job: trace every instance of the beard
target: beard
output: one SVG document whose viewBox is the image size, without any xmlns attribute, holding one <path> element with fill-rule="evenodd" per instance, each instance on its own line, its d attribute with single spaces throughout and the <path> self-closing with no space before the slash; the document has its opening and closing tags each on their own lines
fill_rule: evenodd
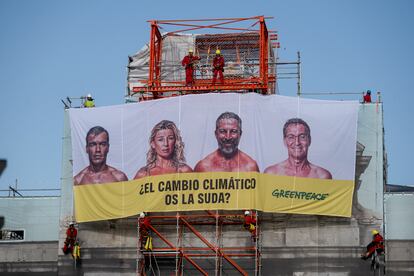
<svg viewBox="0 0 414 276">
<path fill-rule="evenodd" d="M 237 152 L 238 151 L 238 147 L 239 139 L 220 139 L 222 140 L 218 140 L 218 147 L 219 151 L 223 154 L 225 158 L 230 158 L 234 156 Z"/>
</svg>

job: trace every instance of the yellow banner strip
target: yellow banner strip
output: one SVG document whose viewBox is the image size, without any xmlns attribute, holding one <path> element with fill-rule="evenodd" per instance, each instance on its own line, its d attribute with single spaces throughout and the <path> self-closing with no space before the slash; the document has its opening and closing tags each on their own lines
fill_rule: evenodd
<svg viewBox="0 0 414 276">
<path fill-rule="evenodd" d="M 174 174 L 155 176 L 124 182 L 74 186 L 76 218 L 78 222 L 94 221 L 121 218 L 136 215 L 143 211 L 148 212 L 188 211 L 205 210 L 241 210 L 254 209 L 266 212 L 321 215 L 350 217 L 351 213 L 354 182 L 349 180 L 328 180 L 281 176 L 252 172 L 245 173 L 231 172 L 210 172 L 201 173 Z"/>
</svg>

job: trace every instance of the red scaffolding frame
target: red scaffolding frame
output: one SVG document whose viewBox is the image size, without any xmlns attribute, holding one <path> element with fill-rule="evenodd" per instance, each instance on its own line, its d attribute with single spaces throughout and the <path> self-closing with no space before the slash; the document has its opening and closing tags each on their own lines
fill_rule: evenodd
<svg viewBox="0 0 414 276">
<path fill-rule="evenodd" d="M 273 17 L 257 16 L 246 18 L 195 19 L 181 20 L 152 20 L 148 21 L 151 27 L 150 40 L 149 46 L 148 79 L 140 81 L 142 85 L 137 85 L 130 87 L 130 95 L 134 95 L 138 93 L 148 95 L 141 100 L 153 99 L 186 94 L 201 93 L 206 93 L 214 91 L 258 92 L 264 94 L 269 94 L 274 93 L 276 78 L 276 74 L 273 69 L 269 72 L 269 47 L 278 47 L 276 43 L 269 43 L 273 40 L 277 40 L 277 35 L 274 33 L 269 35 L 265 20 Z M 203 38 L 209 40 L 210 45 L 218 45 L 227 51 L 238 51 L 238 47 L 245 45 L 258 52 L 257 63 L 258 73 L 247 77 L 225 77 L 225 84 L 212 84 L 212 78 L 196 78 L 193 86 L 186 86 L 184 80 L 172 81 L 163 80 L 163 66 L 162 62 L 163 48 L 163 39 L 169 37 L 181 35 L 186 32 L 201 31 L 205 32 L 211 30 L 221 30 L 228 33 L 216 34 L 208 34 Z M 160 29 L 167 27 L 176 29 L 172 31 L 161 34 Z M 241 22 L 251 24 L 248 28 L 237 27 Z M 198 43 L 203 44 L 200 39 Z M 207 52 L 210 53 L 210 47 Z M 197 40 L 195 47 L 197 48 Z"/>
<path fill-rule="evenodd" d="M 273 33 L 269 35 L 265 20 L 272 17 L 257 16 L 246 18 L 197 19 L 181 20 L 150 20 L 151 29 L 149 46 L 148 79 L 141 80 L 141 85 L 130 87 L 130 95 L 140 94 L 147 95 L 139 100 L 148 100 L 185 94 L 202 93 L 217 91 L 229 91 L 241 93 L 250 92 L 258 92 L 264 94 L 274 93 L 276 78 L 276 71 L 269 69 L 269 47 L 278 47 L 278 43 L 271 44 L 270 40 L 277 40 L 277 35 Z M 138 220 L 137 275 L 146 275 L 146 267 L 152 258 L 175 258 L 175 275 L 183 275 L 185 267 L 191 267 L 203 275 L 209 275 L 208 271 L 214 270 L 211 264 L 207 268 L 202 260 L 209 259 L 214 259 L 214 267 L 215 275 L 221 275 L 221 270 L 232 268 L 242 275 L 249 275 L 248 272 L 254 270 L 254 275 L 261 275 L 261 246 L 260 229 L 256 223 L 256 236 L 249 246 L 223 246 L 222 236 L 226 226 L 239 225 L 240 232 L 245 233 L 249 241 L 251 234 L 243 228 L 244 218 L 243 214 L 221 213 L 217 211 L 206 211 L 202 214 L 178 212 L 174 215 L 150 215 L 151 224 L 150 228 L 154 239 L 154 246 L 151 251 L 144 250 Z M 255 74 L 245 77 L 226 77 L 224 84 L 218 84 L 212 85 L 211 75 L 204 78 L 196 78 L 193 86 L 185 86 L 184 80 L 172 81 L 163 79 L 163 40 L 170 36 L 178 36 L 184 33 L 199 30 L 223 30 L 223 34 L 209 33 L 198 35 L 195 41 L 195 48 L 209 53 L 212 46 L 219 45 L 220 49 L 234 56 L 239 54 L 239 47 L 254 51 Z M 182 241 L 185 231 L 192 234 L 194 239 L 199 241 L 204 246 L 191 246 Z M 210 234 L 215 233 L 215 239 L 205 237 L 197 227 L 216 227 L 209 230 Z M 172 231 L 165 231 L 168 226 L 175 226 L 175 242 L 170 238 Z M 239 22 L 247 22 L 252 24 L 247 28 L 235 27 Z M 162 34 L 159 29 L 165 26 L 177 28 Z M 246 260 L 253 261 L 254 265 L 246 268 Z M 241 260 L 245 261 L 244 266 L 240 264 Z M 272 69 L 276 62 L 272 61 Z"/>
<path fill-rule="evenodd" d="M 247 271 L 237 261 L 244 258 L 254 259 L 254 275 L 261 275 L 261 252 L 259 234 L 259 228 L 256 221 L 256 234 L 255 241 L 252 241 L 252 246 L 244 246 L 222 247 L 222 235 L 223 227 L 227 225 L 243 225 L 243 215 L 226 213 L 220 215 L 219 211 L 205 211 L 205 214 L 188 214 L 176 213 L 176 215 L 153 215 L 149 216 L 151 220 L 150 228 L 152 233 L 152 237 L 159 239 L 158 243 L 162 242 L 164 246 L 155 247 L 150 251 L 143 250 L 142 237 L 139 237 L 137 267 L 137 275 L 146 275 L 146 266 L 145 259 L 154 258 L 176 258 L 175 275 L 183 275 L 184 271 L 184 261 L 203 275 L 209 275 L 208 270 L 212 270 L 211 266 L 207 268 L 202 266 L 199 262 L 200 258 L 209 259 L 215 258 L 215 275 L 221 275 L 220 271 L 223 269 L 223 261 L 226 261 L 233 268 L 242 275 L 249 275 Z M 187 229 L 206 246 L 187 246 L 182 242 L 183 238 L 184 229 Z M 211 226 L 215 226 L 215 235 L 214 242 L 203 236 L 201 232 L 197 230 L 196 225 Z M 168 238 L 161 228 L 169 225 L 175 226 L 177 235 L 175 242 Z M 240 227 L 241 231 L 245 231 L 250 237 L 250 233 Z M 138 233 L 141 234 L 138 222 Z"/>
</svg>

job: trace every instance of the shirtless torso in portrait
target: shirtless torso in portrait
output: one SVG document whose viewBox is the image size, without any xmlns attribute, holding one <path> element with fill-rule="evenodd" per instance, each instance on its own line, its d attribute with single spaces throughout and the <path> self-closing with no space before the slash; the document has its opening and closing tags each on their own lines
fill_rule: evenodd
<svg viewBox="0 0 414 276">
<path fill-rule="evenodd" d="M 156 164 L 152 167 L 146 166 L 139 169 L 134 178 L 134 179 L 138 179 L 144 177 L 150 176 L 167 174 L 180 173 L 185 173 L 192 172 L 192 170 L 188 165 L 184 164 L 179 164 L 178 167 L 174 166 L 173 166 L 171 162 L 166 166 L 160 166 L 160 164 Z M 160 162 L 155 162 L 158 163 Z"/>
<path fill-rule="evenodd" d="M 110 166 L 106 165 L 102 170 L 96 172 L 92 170 L 89 166 L 84 169 L 74 177 L 74 181 L 75 185 L 91 184 L 104 183 L 127 181 L 128 179 L 126 175 L 122 172 Z"/>
<path fill-rule="evenodd" d="M 257 163 L 249 156 L 243 152 L 239 150 L 237 152 L 234 156 L 230 158 L 226 158 L 221 154 L 219 150 L 217 150 L 207 156 L 202 160 L 198 162 L 194 169 L 195 172 L 238 172 L 236 171 L 245 172 L 250 172 L 254 171 L 258 172 L 259 170 Z"/>
<path fill-rule="evenodd" d="M 265 169 L 264 173 L 280 175 L 293 176 L 311 178 L 328 179 L 332 179 L 332 175 L 329 171 L 325 169 L 310 163 L 306 160 L 302 162 L 294 164 L 296 162 L 290 162 L 289 159 L 279 163 L 271 166 Z"/>
</svg>

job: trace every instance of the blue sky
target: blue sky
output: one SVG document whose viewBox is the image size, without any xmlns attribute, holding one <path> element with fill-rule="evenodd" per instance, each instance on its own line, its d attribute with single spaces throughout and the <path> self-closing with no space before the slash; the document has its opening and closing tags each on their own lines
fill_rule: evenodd
<svg viewBox="0 0 414 276">
<path fill-rule="evenodd" d="M 92 92 L 98 106 L 123 103 L 126 83 L 126 69 L 128 57 L 138 51 L 149 39 L 148 19 L 174 19 L 267 16 L 274 16 L 267 23 L 269 28 L 278 31 L 281 45 L 279 56 L 282 60 L 295 60 L 297 50 L 302 52 L 302 87 L 304 93 L 319 92 L 360 92 L 364 90 L 381 91 L 385 114 L 385 142 L 389 163 L 389 183 L 414 186 L 414 175 L 411 171 L 411 158 L 414 153 L 411 142 L 414 136 L 412 78 L 414 60 L 413 11 L 414 2 L 409 0 L 385 1 L 319 1 L 128 1 L 89 0 L 85 1 L 43 1 L 1 0 L 0 7 L 0 157 L 8 159 L 8 167 L 0 179 L 0 189 L 5 189 L 17 179 L 21 188 L 59 188 L 60 184 L 63 123 L 63 106 L 60 100 L 68 96 L 75 97 Z M 279 83 L 281 95 L 295 95 L 295 82 Z M 326 96 L 325 99 L 360 99 L 356 97 Z"/>
</svg>

